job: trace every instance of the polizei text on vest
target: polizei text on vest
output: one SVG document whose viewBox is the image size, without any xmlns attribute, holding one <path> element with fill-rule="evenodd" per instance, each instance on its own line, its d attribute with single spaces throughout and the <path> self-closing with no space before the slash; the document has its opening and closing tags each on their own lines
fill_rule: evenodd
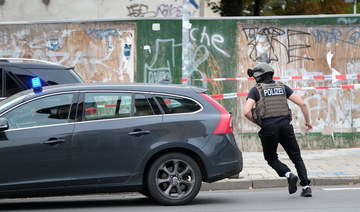
<svg viewBox="0 0 360 212">
<path fill-rule="evenodd" d="M 283 95 L 285 94 L 284 89 L 280 87 L 275 87 L 277 88 L 268 88 L 263 90 L 263 95 L 266 96 L 276 96 Z"/>
</svg>

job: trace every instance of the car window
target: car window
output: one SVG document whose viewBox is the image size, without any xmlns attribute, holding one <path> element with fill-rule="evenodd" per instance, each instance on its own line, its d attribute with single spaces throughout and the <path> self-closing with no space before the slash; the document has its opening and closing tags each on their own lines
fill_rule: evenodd
<svg viewBox="0 0 360 212">
<path fill-rule="evenodd" d="M 158 115 L 162 114 L 162 113 L 159 107 L 154 98 L 148 98 L 148 100 L 155 114 Z"/>
<path fill-rule="evenodd" d="M 69 122 L 69 116 L 71 104 L 72 102 L 73 94 L 61 94 L 40 98 L 22 105 L 10 111 L 1 117 L 7 118 L 9 125 L 9 129 L 13 129 L 29 127 L 57 124 L 65 123 Z"/>
<path fill-rule="evenodd" d="M 150 105 L 147 99 L 144 94 L 135 94 L 135 106 L 134 115 L 137 116 L 143 116 L 154 115 L 154 113 L 151 106 Z"/>
<path fill-rule="evenodd" d="M 53 68 L 25 68 L 9 67 L 8 72 L 15 76 L 22 84 L 26 85 L 27 89 L 32 87 L 31 80 L 33 78 L 36 76 L 40 78 L 43 86 L 50 85 L 64 84 L 71 83 L 77 83 L 82 82 L 81 78 L 71 69 Z"/>
<path fill-rule="evenodd" d="M 164 111 L 165 114 L 187 113 L 197 111 L 201 109 L 201 106 L 193 100 L 181 97 L 167 96 L 156 96 L 156 98 L 159 103 Z"/>
<path fill-rule="evenodd" d="M 132 94 L 128 93 L 86 93 L 85 96 L 83 116 L 85 121 L 88 120 L 97 120 L 101 119 L 120 118 L 130 117 L 131 111 Z"/>
<path fill-rule="evenodd" d="M 4 95 L 3 92 L 3 79 L 4 73 L 3 75 L 4 71 L 1 67 L 0 69 L 0 78 L 1 76 L 0 83 L 0 96 L 2 97 Z"/>
<path fill-rule="evenodd" d="M 19 92 L 23 90 L 19 86 L 15 81 L 9 74 L 10 73 L 6 73 L 6 84 L 5 82 L 6 88 L 6 92 L 5 96 L 7 97 Z"/>
</svg>

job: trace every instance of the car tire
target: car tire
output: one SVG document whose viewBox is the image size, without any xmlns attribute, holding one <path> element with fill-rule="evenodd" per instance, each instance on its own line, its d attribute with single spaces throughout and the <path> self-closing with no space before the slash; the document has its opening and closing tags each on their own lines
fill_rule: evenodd
<svg viewBox="0 0 360 212">
<path fill-rule="evenodd" d="M 184 154 L 175 152 L 166 154 L 160 157 L 154 161 L 150 168 L 147 176 L 147 180 L 148 190 L 151 197 L 156 201 L 162 204 L 167 205 L 182 205 L 187 203 L 193 200 L 196 196 L 200 190 L 202 181 L 201 171 L 197 163 L 190 157 Z"/>
</svg>

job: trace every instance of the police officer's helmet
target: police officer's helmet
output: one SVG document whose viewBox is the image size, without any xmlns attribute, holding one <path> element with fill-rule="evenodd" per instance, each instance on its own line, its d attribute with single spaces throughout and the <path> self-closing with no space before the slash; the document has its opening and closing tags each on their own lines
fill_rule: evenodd
<svg viewBox="0 0 360 212">
<path fill-rule="evenodd" d="M 254 69 L 248 69 L 247 72 L 250 78 L 251 77 L 258 78 L 262 75 L 266 73 L 270 73 L 272 75 L 274 74 L 274 70 L 271 66 L 266 63 L 262 63 L 258 64 Z"/>
</svg>

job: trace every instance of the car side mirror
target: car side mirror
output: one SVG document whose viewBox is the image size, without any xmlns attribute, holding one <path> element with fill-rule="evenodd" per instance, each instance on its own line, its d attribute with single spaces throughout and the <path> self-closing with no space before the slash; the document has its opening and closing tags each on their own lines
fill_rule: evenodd
<svg viewBox="0 0 360 212">
<path fill-rule="evenodd" d="M 4 131 L 8 129 L 9 129 L 8 122 L 6 118 L 0 118 L 0 131 Z"/>
</svg>

